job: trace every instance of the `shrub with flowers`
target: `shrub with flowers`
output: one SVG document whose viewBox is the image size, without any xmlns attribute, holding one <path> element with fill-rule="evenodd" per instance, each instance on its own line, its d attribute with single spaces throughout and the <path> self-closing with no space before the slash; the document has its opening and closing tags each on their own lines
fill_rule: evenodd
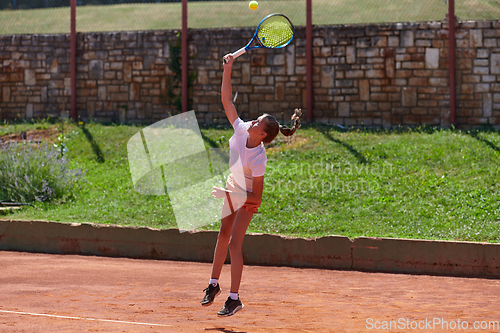
<svg viewBox="0 0 500 333">
<path fill-rule="evenodd" d="M 75 188 L 80 186 L 84 180 L 82 169 L 73 170 L 68 167 L 69 159 L 65 156 L 61 156 L 60 150 L 47 144 L 42 145 L 39 147 L 32 145 L 14 143 L 0 147 L 0 201 L 5 202 L 18 202 L 25 203 L 44 202 L 56 199 L 63 199 L 71 197 Z"/>
</svg>

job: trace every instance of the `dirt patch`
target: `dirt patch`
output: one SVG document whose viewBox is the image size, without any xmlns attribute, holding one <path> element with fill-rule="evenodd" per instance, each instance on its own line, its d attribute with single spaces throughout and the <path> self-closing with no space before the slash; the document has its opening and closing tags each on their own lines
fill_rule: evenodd
<svg viewBox="0 0 500 333">
<path fill-rule="evenodd" d="M 40 143 L 44 142 L 49 143 L 55 143 L 60 133 L 57 128 L 50 128 L 46 129 L 38 129 L 23 131 L 21 133 L 11 134 L 0 136 L 0 145 L 6 145 L 14 143 L 21 143 L 25 142 L 32 143 Z"/>
</svg>

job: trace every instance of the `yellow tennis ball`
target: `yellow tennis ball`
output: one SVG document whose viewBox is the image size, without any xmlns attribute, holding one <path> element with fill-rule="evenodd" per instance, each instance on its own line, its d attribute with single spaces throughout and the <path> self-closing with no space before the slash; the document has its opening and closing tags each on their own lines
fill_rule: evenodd
<svg viewBox="0 0 500 333">
<path fill-rule="evenodd" d="M 258 7 L 258 2 L 256 1 L 250 1 L 249 6 L 250 9 L 252 10 L 256 10 Z"/>
</svg>

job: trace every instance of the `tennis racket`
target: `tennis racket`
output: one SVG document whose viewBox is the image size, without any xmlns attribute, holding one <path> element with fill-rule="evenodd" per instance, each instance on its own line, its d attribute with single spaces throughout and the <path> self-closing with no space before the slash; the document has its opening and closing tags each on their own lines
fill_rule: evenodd
<svg viewBox="0 0 500 333">
<path fill-rule="evenodd" d="M 247 45 L 233 53 L 232 54 L 233 58 L 237 58 L 243 54 L 248 50 L 259 48 L 268 48 L 273 49 L 282 48 L 288 45 L 292 41 L 295 30 L 293 25 L 289 19 L 285 15 L 276 13 L 267 16 L 260 22 L 251 40 Z M 257 40 L 257 45 L 253 46 L 249 46 L 255 41 L 253 40 Z"/>
</svg>

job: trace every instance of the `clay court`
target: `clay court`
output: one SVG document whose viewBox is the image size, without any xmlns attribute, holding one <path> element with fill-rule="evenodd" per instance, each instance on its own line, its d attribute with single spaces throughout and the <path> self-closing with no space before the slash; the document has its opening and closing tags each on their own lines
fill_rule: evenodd
<svg viewBox="0 0 500 333">
<path fill-rule="evenodd" d="M 203 307 L 199 304 L 210 275 L 211 265 L 207 263 L 98 257 L 92 256 L 39 254 L 5 251 L 0 253 L 0 265 L 2 269 L 0 291 L 0 332 L 7 332 L 359 332 L 382 331 L 405 332 L 411 331 L 454 332 L 474 330 L 475 324 L 478 331 L 499 331 L 498 323 L 500 319 L 500 312 L 497 301 L 500 281 L 493 279 L 463 278 L 438 276 L 394 274 L 262 266 L 245 266 L 240 296 L 246 308 L 231 317 L 219 318 L 215 315 L 227 297 L 229 281 L 229 266 L 224 267 L 221 279 L 222 293 L 211 307 Z M 392 329 L 382 329 L 385 325 L 392 325 Z"/>
</svg>

